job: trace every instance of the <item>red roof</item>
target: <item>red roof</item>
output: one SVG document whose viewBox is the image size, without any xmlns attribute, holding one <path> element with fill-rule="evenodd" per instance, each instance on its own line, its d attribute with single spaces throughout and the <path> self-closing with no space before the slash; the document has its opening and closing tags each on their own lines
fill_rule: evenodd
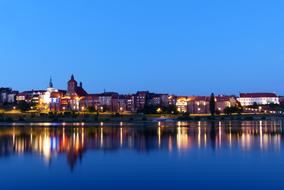
<svg viewBox="0 0 284 190">
<path fill-rule="evenodd" d="M 89 94 L 81 87 L 77 87 L 76 89 L 76 93 L 77 95 L 83 97 L 81 96 L 86 96 Z"/>
<path fill-rule="evenodd" d="M 210 97 L 206 96 L 192 96 L 188 98 L 192 101 L 209 101 L 210 99 Z"/>
<path fill-rule="evenodd" d="M 231 98 L 234 98 L 234 96 L 216 96 L 217 102 L 228 101 L 230 101 Z"/>
<path fill-rule="evenodd" d="M 243 98 L 259 98 L 264 97 L 268 98 L 266 97 L 273 97 L 271 98 L 276 97 L 278 96 L 274 93 L 240 93 L 240 97 Z"/>
<path fill-rule="evenodd" d="M 17 94 L 17 96 L 27 96 L 27 93 L 22 92 L 22 93 Z"/>
<path fill-rule="evenodd" d="M 63 93 L 59 92 L 52 92 L 50 96 L 52 98 L 61 98 L 63 95 Z"/>
</svg>

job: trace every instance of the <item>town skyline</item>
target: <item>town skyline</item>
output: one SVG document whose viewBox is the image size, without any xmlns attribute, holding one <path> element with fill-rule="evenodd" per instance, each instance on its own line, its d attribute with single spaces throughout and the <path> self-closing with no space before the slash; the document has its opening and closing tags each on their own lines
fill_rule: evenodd
<svg viewBox="0 0 284 190">
<path fill-rule="evenodd" d="M 247 112 L 273 113 L 274 114 L 284 112 L 281 110 L 275 111 L 275 108 L 271 109 L 274 105 L 283 105 L 284 101 L 284 97 L 272 92 L 248 92 L 237 94 L 228 95 L 211 93 L 210 96 L 183 95 L 179 95 L 168 93 L 160 93 L 148 91 L 138 91 L 134 93 L 130 93 L 124 94 L 113 91 L 104 91 L 101 93 L 88 92 L 81 81 L 76 79 L 76 77 L 72 74 L 66 84 L 65 88 L 59 89 L 54 86 L 52 78 L 50 78 L 48 85 L 46 89 L 37 89 L 27 90 L 19 92 L 10 88 L 0 88 L 0 102 L 6 110 L 19 110 L 23 111 L 32 110 L 49 112 L 66 111 L 76 111 L 83 112 L 88 111 L 92 112 L 131 113 L 154 113 L 158 114 L 163 113 L 173 114 L 182 113 L 207 114 L 210 112 L 213 116 L 215 112 L 219 114 L 235 112 L 240 113 L 244 111 Z"/>
<path fill-rule="evenodd" d="M 284 10 L 284 0 L 141 0 L 44 0 L 0 0 L 0 147 L 1 189 L 47 189 L 97 189 L 110 190 L 181 189 L 244 190 L 248 189 L 265 190 L 284 189 L 283 179 L 284 147 Z"/>
<path fill-rule="evenodd" d="M 259 90 L 255 89 L 247 90 L 244 89 L 243 91 L 239 90 L 239 91 L 235 90 L 235 92 L 227 92 L 227 94 L 225 89 L 223 92 L 222 88 L 210 91 L 209 92 L 209 89 L 207 94 L 202 93 L 198 93 L 180 94 L 171 92 L 175 90 L 169 91 L 160 91 L 154 88 L 147 88 L 141 89 L 135 88 L 134 87 L 132 91 L 124 91 L 122 90 L 118 87 L 112 88 L 114 89 L 108 88 L 96 89 L 95 87 L 91 87 L 90 83 L 80 80 L 78 81 L 84 83 L 84 87 L 88 92 L 93 93 L 114 92 L 125 94 L 130 94 L 139 91 L 149 91 L 157 93 L 165 93 L 174 95 L 185 96 L 208 96 L 212 93 L 216 94 L 217 95 L 237 95 L 241 93 L 254 93 L 256 92 L 261 93 L 270 92 L 275 93 L 280 95 L 284 95 L 284 91 L 282 94 L 281 92 L 269 89 L 265 90 L 266 89 Z M 14 88 L 13 86 L 9 86 L 4 84 L 0 86 L 1 87 L 6 88 L 10 88 L 18 91 L 37 90 L 44 89 L 49 86 L 48 85 L 51 78 L 54 87 L 64 90 L 66 87 L 66 78 L 64 83 L 59 85 L 56 82 L 56 78 L 54 78 L 51 74 L 50 77 L 45 80 L 45 85 L 41 85 L 41 87 L 35 87 L 27 88 L 23 87 L 19 88 Z M 72 74 L 68 75 L 69 78 L 73 74 L 78 79 L 77 75 L 76 75 L 72 73 Z M 191 90 L 194 92 L 195 92 L 195 90 Z M 18 85 L 13 85 L 16 86 Z M 93 90 L 90 89 L 95 89 Z"/>
</svg>

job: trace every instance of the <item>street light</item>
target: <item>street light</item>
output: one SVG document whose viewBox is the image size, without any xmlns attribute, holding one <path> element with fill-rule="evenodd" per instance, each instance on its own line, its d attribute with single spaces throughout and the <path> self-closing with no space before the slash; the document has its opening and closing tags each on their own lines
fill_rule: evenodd
<svg viewBox="0 0 284 190">
<path fill-rule="evenodd" d="M 157 110 L 158 113 L 161 113 L 162 111 L 161 107 L 160 109 L 159 107 Z"/>
</svg>

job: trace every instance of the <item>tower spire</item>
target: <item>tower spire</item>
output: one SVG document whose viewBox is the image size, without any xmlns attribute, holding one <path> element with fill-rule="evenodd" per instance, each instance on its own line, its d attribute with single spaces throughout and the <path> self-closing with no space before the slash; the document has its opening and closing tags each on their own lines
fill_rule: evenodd
<svg viewBox="0 0 284 190">
<path fill-rule="evenodd" d="M 52 77 L 50 77 L 49 86 L 49 88 L 53 88 L 53 84 Z"/>
</svg>

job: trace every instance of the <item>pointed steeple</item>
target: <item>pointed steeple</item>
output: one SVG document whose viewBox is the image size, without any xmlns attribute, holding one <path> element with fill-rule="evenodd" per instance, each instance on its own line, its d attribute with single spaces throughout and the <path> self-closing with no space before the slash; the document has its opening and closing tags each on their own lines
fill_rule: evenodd
<svg viewBox="0 0 284 190">
<path fill-rule="evenodd" d="M 71 76 L 71 80 L 75 80 L 73 73 Z"/>
<path fill-rule="evenodd" d="M 49 87 L 49 88 L 53 88 L 53 82 L 51 77 L 50 76 Z"/>
</svg>

